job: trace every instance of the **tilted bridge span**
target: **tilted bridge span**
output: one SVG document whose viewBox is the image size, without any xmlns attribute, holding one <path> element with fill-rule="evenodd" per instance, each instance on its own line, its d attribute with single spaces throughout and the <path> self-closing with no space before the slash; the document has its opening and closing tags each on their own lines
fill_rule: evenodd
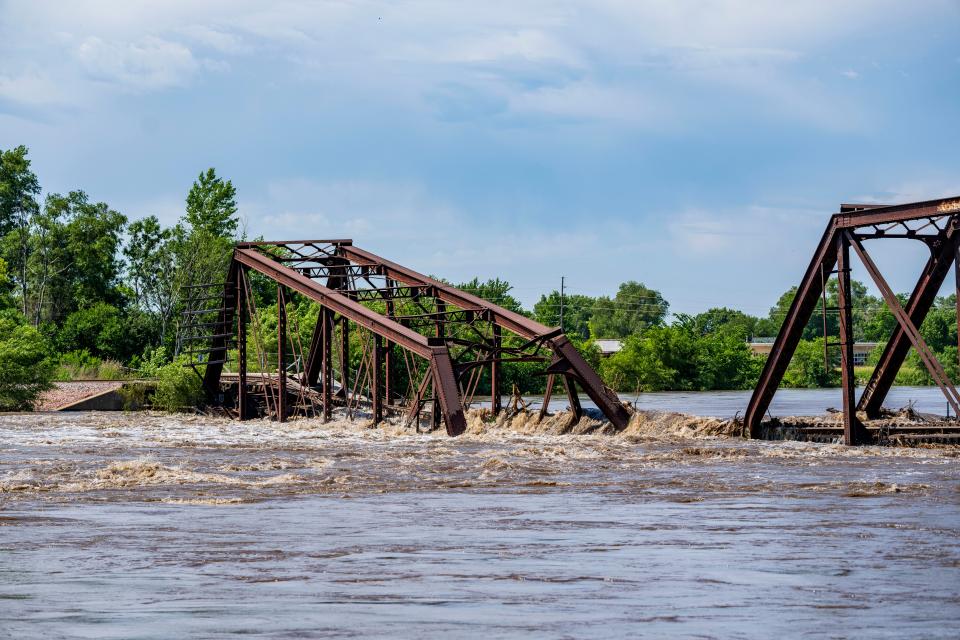
<svg viewBox="0 0 960 640">
<path fill-rule="evenodd" d="M 223 284 L 193 286 L 183 326 L 185 344 L 191 344 L 192 364 L 201 375 L 210 401 L 243 419 L 265 414 L 281 421 L 294 414 L 315 414 L 329 420 L 334 406 L 346 407 L 352 416 L 362 404 L 378 424 L 388 412 L 405 414 L 407 424 L 420 421 L 421 411 L 431 415 L 434 426 L 444 425 L 449 436 L 459 435 L 466 430 L 465 408 L 473 402 L 482 379 L 489 388 L 492 414 L 502 411 L 505 363 L 524 363 L 546 377 L 547 402 L 557 380 L 565 387 L 574 423 L 583 415 L 578 393 L 584 392 L 618 430 L 627 426 L 631 411 L 608 389 L 561 329 L 548 327 L 483 298 L 417 272 L 354 246 L 351 240 L 296 240 L 237 243 Z M 288 305 L 304 299 L 317 303 L 319 312 L 309 340 L 299 341 L 300 327 L 289 332 Z M 266 347 L 274 322 L 256 307 L 256 294 L 275 285 L 277 299 L 275 350 Z M 228 361 L 233 372 L 224 373 Z"/>
</svg>

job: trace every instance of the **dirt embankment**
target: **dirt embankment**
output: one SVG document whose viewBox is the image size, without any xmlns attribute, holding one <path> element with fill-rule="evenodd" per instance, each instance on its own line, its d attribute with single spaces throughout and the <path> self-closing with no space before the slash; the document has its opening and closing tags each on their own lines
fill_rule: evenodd
<svg viewBox="0 0 960 640">
<path fill-rule="evenodd" d="M 84 399 L 92 397 L 103 393 L 120 389 L 123 385 L 124 381 L 71 381 L 69 382 L 56 382 L 54 388 L 42 394 L 35 406 L 35 411 L 55 411 Z"/>
</svg>

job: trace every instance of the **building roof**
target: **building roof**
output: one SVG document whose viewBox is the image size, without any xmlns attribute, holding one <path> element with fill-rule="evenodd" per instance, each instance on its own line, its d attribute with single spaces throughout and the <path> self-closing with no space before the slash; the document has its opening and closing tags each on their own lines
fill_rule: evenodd
<svg viewBox="0 0 960 640">
<path fill-rule="evenodd" d="M 618 339 L 597 339 L 594 341 L 603 355 L 610 355 L 619 352 L 622 348 L 622 341 Z"/>
</svg>

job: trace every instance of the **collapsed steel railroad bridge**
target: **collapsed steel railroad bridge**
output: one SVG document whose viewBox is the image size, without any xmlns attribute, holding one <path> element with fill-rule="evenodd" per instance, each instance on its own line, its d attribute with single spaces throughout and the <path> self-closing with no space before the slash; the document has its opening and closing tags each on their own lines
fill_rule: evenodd
<svg viewBox="0 0 960 640">
<path fill-rule="evenodd" d="M 765 437 L 764 417 L 801 338 L 804 328 L 818 308 L 824 318 L 825 360 L 827 348 L 840 348 L 842 395 L 842 439 L 847 445 L 875 443 L 883 430 L 889 439 L 889 429 L 868 428 L 857 414 L 862 413 L 868 421 L 881 417 L 883 403 L 911 347 L 915 350 L 934 381 L 942 391 L 955 416 L 960 416 L 960 395 L 918 330 L 929 311 L 951 267 L 955 268 L 957 292 L 957 322 L 960 329 L 960 198 L 948 198 L 892 206 L 845 203 L 831 218 L 803 278 L 766 362 L 745 414 L 745 427 L 753 438 Z M 860 259 L 898 323 L 858 401 L 855 396 L 850 251 L 851 247 Z M 920 241 L 929 249 L 929 257 L 906 304 L 901 304 L 864 246 L 865 241 L 896 238 Z M 960 443 L 960 423 L 944 419 L 937 425 L 900 426 L 898 437 L 919 442 Z M 826 284 L 835 274 L 838 282 L 838 306 L 831 309 L 826 306 Z M 839 317 L 839 336 L 827 336 L 826 312 L 836 312 Z M 819 426 L 808 430 L 830 438 L 832 429 Z"/>
<path fill-rule="evenodd" d="M 192 285 L 181 331 L 195 370 L 201 374 L 209 400 L 242 419 L 264 414 L 281 421 L 292 415 L 318 415 L 330 420 L 334 405 L 345 408 L 349 416 L 368 411 L 376 425 L 389 413 L 405 415 L 406 424 L 419 423 L 424 412 L 436 428 L 442 423 L 451 437 L 466 430 L 465 408 L 473 402 L 482 377 L 490 388 L 491 411 L 495 415 L 502 410 L 503 364 L 512 362 L 533 363 L 546 378 L 547 395 L 540 413 L 544 414 L 557 379 L 565 386 L 574 423 L 583 415 L 578 390 L 583 390 L 617 429 L 626 427 L 630 412 L 602 381 L 560 329 L 547 327 L 522 315 L 354 246 L 351 240 L 296 240 L 237 243 L 224 284 Z M 304 299 L 319 304 L 319 313 L 308 342 L 299 338 L 306 333 L 298 326 L 288 331 L 288 305 Z M 276 335 L 271 321 L 256 306 L 254 288 L 262 294 L 264 285 L 277 287 Z M 275 335 L 276 347 L 270 350 L 265 343 Z M 224 372 L 228 361 L 233 372 Z"/>
</svg>

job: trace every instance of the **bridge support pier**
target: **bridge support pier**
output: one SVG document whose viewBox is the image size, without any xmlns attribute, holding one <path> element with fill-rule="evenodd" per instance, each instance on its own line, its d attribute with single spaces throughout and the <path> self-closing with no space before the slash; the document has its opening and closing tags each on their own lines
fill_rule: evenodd
<svg viewBox="0 0 960 640">
<path fill-rule="evenodd" d="M 287 415 L 287 394 L 286 361 L 287 322 L 286 297 L 283 285 L 277 287 L 278 311 L 278 354 L 277 415 L 276 419 L 280 422 L 285 422 Z"/>
</svg>

